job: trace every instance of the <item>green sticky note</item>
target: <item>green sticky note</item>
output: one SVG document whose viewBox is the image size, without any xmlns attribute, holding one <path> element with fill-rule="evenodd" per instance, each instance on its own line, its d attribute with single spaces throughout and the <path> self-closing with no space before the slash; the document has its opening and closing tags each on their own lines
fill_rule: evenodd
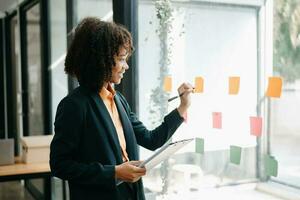
<svg viewBox="0 0 300 200">
<path fill-rule="evenodd" d="M 196 138 L 195 143 L 195 149 L 196 153 L 198 153 L 203 154 L 204 152 L 204 139 L 200 138 Z"/>
<path fill-rule="evenodd" d="M 266 175 L 269 176 L 273 176 L 277 177 L 278 173 L 278 163 L 276 159 L 273 156 L 267 155 L 265 157 L 265 167 Z"/>
<path fill-rule="evenodd" d="M 241 152 L 242 148 L 237 146 L 231 145 L 230 148 L 230 162 L 238 165 L 239 163 L 240 165 L 241 156 Z"/>
</svg>

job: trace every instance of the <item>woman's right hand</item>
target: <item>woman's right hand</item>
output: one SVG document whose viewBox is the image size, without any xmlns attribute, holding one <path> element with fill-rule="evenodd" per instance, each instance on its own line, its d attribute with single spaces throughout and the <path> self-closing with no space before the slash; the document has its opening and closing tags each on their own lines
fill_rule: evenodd
<svg viewBox="0 0 300 200">
<path fill-rule="evenodd" d="M 128 161 L 130 162 L 125 162 L 119 165 L 116 165 L 115 170 L 115 176 L 118 180 L 122 180 L 126 182 L 132 182 L 132 183 L 137 181 L 143 176 L 146 174 L 146 170 L 145 168 L 137 167 L 140 165 L 141 161 Z"/>
<path fill-rule="evenodd" d="M 194 90 L 193 86 L 191 84 L 187 83 L 182 83 L 178 89 L 178 95 L 183 94 L 180 97 L 180 104 L 178 108 L 177 109 L 179 113 L 182 117 L 184 117 L 187 111 L 187 110 L 191 104 L 191 94 Z"/>
</svg>

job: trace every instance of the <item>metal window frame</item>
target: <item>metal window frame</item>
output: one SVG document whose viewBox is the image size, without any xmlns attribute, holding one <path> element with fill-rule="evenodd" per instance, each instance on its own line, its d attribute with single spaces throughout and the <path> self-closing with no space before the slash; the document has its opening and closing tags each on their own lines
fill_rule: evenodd
<svg viewBox="0 0 300 200">
<path fill-rule="evenodd" d="M 5 89 L 4 91 L 5 85 L 5 79 L 4 60 L 4 19 L 1 18 L 0 21 L 0 61 L 0 101 L 0 139 L 2 138 L 6 138 L 6 134 L 5 119 L 6 118 L 5 115 Z"/>
<path fill-rule="evenodd" d="M 19 151 L 17 143 L 18 143 L 17 122 L 17 117 L 19 116 L 15 116 L 16 112 L 16 105 L 14 105 L 12 95 L 13 97 L 13 92 L 12 88 L 13 83 L 12 76 L 12 57 L 11 53 L 12 49 L 11 36 L 11 20 L 15 17 L 17 16 L 17 11 L 13 10 L 5 16 L 4 21 L 5 53 L 5 63 L 4 67 L 5 71 L 5 97 L 6 105 L 5 103 L 6 110 L 5 114 L 6 120 L 6 125 L 7 137 L 10 138 L 14 138 L 15 142 L 15 155 L 17 155 Z"/>
<path fill-rule="evenodd" d="M 131 57 L 128 63 L 130 67 L 122 81 L 121 84 L 117 85 L 116 88 L 118 90 L 124 95 L 128 102 L 133 112 L 139 113 L 139 105 L 138 98 L 139 94 L 138 71 L 138 16 L 137 18 L 138 10 L 138 0 L 113 0 L 113 20 L 117 23 L 122 24 L 131 32 L 133 40 L 133 44 L 135 48 L 135 51 Z"/>
<path fill-rule="evenodd" d="M 41 74 L 42 84 L 42 101 L 43 117 L 44 129 L 42 135 L 47 135 L 52 134 L 52 111 L 51 107 L 52 102 L 51 97 L 51 71 L 48 69 L 50 65 L 50 56 L 51 51 L 50 42 L 49 2 L 46 0 L 28 0 L 23 2 L 19 5 L 17 9 L 19 14 L 18 18 L 19 22 L 20 38 L 21 64 L 22 98 L 22 110 L 23 114 L 22 118 L 23 122 L 23 136 L 27 136 L 30 135 L 29 130 L 29 114 L 28 105 L 29 99 L 28 92 L 29 88 L 28 77 L 28 63 L 27 44 L 27 29 L 26 12 L 39 3 L 40 15 L 40 42 L 41 66 L 42 70 Z M 39 198 L 43 197 L 46 199 L 51 199 L 51 179 L 43 179 L 43 185 L 44 195 L 28 180 L 25 181 L 25 186 L 28 190 L 35 198 Z"/>
<path fill-rule="evenodd" d="M 28 0 L 20 4 L 19 9 L 20 32 L 21 52 L 21 58 L 22 80 L 22 103 L 26 106 L 22 106 L 23 118 L 23 135 L 26 136 L 30 135 L 29 132 L 29 117 L 28 105 L 29 99 L 28 92 L 29 88 L 28 83 L 27 43 L 26 12 L 34 6 L 39 3 L 40 15 L 40 27 L 41 61 L 42 75 L 41 73 L 42 83 L 42 104 L 44 123 L 44 129 L 43 134 L 47 135 L 52 134 L 52 112 L 51 107 L 52 103 L 51 96 L 51 71 L 48 69 L 50 65 L 50 52 L 51 54 L 50 43 L 49 6 L 49 2 L 46 0 Z"/>
</svg>

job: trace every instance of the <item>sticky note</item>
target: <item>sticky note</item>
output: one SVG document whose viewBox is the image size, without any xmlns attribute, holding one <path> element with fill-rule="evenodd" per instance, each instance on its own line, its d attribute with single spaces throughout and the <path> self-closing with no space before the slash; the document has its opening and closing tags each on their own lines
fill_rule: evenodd
<svg viewBox="0 0 300 200">
<path fill-rule="evenodd" d="M 240 85 L 240 77 L 229 77 L 229 94 L 234 95 L 238 94 Z"/>
<path fill-rule="evenodd" d="M 269 77 L 269 81 L 267 90 L 266 95 L 266 96 L 270 97 L 274 97 L 279 98 L 281 96 L 282 86 L 282 78 L 280 77 Z"/>
<path fill-rule="evenodd" d="M 197 93 L 202 93 L 203 91 L 203 86 L 204 88 L 203 84 L 204 86 L 204 81 L 202 77 L 196 77 L 195 80 L 195 87 L 194 92 Z"/>
<path fill-rule="evenodd" d="M 265 157 L 265 171 L 267 176 L 273 176 L 277 177 L 278 173 L 278 163 L 276 159 L 273 156 L 267 155 Z"/>
<path fill-rule="evenodd" d="M 170 76 L 166 76 L 164 79 L 164 91 L 169 92 L 173 91 L 172 90 L 172 77 Z"/>
<path fill-rule="evenodd" d="M 213 128 L 220 129 L 222 128 L 222 113 L 220 112 L 214 112 L 212 113 L 213 121 Z"/>
<path fill-rule="evenodd" d="M 204 152 L 204 139 L 200 138 L 196 138 L 195 143 L 195 152 L 198 153 L 203 154 Z"/>
<path fill-rule="evenodd" d="M 230 162 L 235 164 L 239 165 L 241 160 L 241 154 L 242 148 L 237 146 L 231 145 L 230 148 Z"/>
<path fill-rule="evenodd" d="M 261 136 L 262 132 L 262 118 L 260 117 L 250 117 L 250 134 L 256 136 Z"/>
</svg>

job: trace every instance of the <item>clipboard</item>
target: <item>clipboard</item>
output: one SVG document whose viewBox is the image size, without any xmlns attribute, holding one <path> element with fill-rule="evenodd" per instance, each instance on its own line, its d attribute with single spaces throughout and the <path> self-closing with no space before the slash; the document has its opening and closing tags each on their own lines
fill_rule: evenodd
<svg viewBox="0 0 300 200">
<path fill-rule="evenodd" d="M 161 162 L 166 159 L 172 155 L 177 151 L 190 142 L 194 140 L 194 138 L 190 138 L 192 139 L 186 139 L 173 142 L 167 144 L 162 147 L 151 156 L 140 164 L 138 167 L 145 167 L 147 171 L 153 168 Z M 122 181 L 117 181 L 116 185 L 119 185 L 124 182 Z"/>
<path fill-rule="evenodd" d="M 173 142 L 170 143 L 165 145 L 162 147 L 151 156 L 140 164 L 139 167 L 145 167 L 147 171 L 153 168 L 161 162 L 166 159 L 172 155 L 177 151 L 187 144 L 193 140 L 195 139 L 193 138 L 189 139 L 186 139 Z"/>
</svg>

